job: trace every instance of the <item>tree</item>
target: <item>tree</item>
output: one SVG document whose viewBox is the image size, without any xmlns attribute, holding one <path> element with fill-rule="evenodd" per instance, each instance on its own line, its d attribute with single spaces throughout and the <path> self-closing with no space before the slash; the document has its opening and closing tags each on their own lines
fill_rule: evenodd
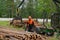
<svg viewBox="0 0 60 40">
<path fill-rule="evenodd" d="M 52 0 L 25 0 L 25 1 L 21 7 L 19 9 L 19 14 L 23 16 L 24 17 L 28 17 L 26 16 L 30 15 L 36 18 L 42 18 L 42 15 L 45 13 L 44 10 L 46 11 L 46 15 L 47 15 L 49 19 L 51 15 L 51 13 L 57 12 L 56 11 L 56 7 Z M 16 1 L 12 0 L 0 0 L 0 17 L 13 17 L 11 16 L 15 17 L 16 15 L 16 10 L 18 6 L 21 2 L 21 0 L 14 0 Z M 1 4 L 2 4 L 2 5 L 1 6 Z M 25 16 L 25 14 L 26 14 L 26 15 Z"/>
</svg>

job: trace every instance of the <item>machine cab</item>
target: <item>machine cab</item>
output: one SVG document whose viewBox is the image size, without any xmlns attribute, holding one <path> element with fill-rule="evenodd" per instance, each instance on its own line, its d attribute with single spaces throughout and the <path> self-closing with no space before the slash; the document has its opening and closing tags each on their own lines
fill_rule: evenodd
<svg viewBox="0 0 60 40">
<path fill-rule="evenodd" d="M 56 29 L 57 28 L 59 28 L 60 30 L 60 13 L 53 13 L 51 16 L 51 26 Z"/>
</svg>

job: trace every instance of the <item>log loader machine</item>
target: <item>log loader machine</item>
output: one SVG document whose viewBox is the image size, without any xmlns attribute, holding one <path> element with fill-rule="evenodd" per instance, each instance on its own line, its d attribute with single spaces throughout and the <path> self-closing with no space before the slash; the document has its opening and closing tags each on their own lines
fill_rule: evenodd
<svg viewBox="0 0 60 40">
<path fill-rule="evenodd" d="M 42 27 L 35 27 L 37 26 L 33 27 L 33 31 L 39 34 L 44 34 L 45 36 L 45 34 L 49 36 L 55 35 L 54 34 L 55 31 L 56 33 L 57 29 L 60 29 L 60 16 L 59 7 L 58 3 L 59 5 L 60 3 L 58 0 L 53 0 L 54 4 L 56 5 L 57 13 L 53 13 L 51 16 L 51 25 L 52 29 L 48 28 L 44 25 L 44 27 L 40 26 Z M 24 3 L 24 0 L 23 0 L 17 8 L 17 17 L 16 17 L 11 21 L 13 22 L 10 22 L 10 24 L 19 25 L 20 27 L 23 23 L 21 15 L 19 18 L 18 8 Z M 60 30 L 57 31 L 60 32 Z M 21 25 L 20 25 L 20 24 L 21 24 Z"/>
</svg>

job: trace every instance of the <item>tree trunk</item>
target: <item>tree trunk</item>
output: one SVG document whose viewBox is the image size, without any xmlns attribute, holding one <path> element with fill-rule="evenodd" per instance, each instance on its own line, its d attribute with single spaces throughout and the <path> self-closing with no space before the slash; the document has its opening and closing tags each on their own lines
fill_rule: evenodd
<svg viewBox="0 0 60 40">
<path fill-rule="evenodd" d="M 14 0 L 12 0 L 12 17 L 13 19 L 14 9 Z"/>
</svg>

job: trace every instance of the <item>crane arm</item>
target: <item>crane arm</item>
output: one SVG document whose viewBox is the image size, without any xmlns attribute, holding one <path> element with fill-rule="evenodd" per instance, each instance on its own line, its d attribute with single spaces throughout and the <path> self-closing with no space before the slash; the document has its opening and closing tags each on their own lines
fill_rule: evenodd
<svg viewBox="0 0 60 40">
<path fill-rule="evenodd" d="M 26 0 L 22 0 L 22 1 L 17 8 L 17 15 L 19 15 L 18 10 L 19 6 L 20 8 L 21 6 L 24 2 Z"/>
<path fill-rule="evenodd" d="M 21 0 L 23 1 L 19 4 L 18 9 L 24 2 L 24 0 Z"/>
</svg>

